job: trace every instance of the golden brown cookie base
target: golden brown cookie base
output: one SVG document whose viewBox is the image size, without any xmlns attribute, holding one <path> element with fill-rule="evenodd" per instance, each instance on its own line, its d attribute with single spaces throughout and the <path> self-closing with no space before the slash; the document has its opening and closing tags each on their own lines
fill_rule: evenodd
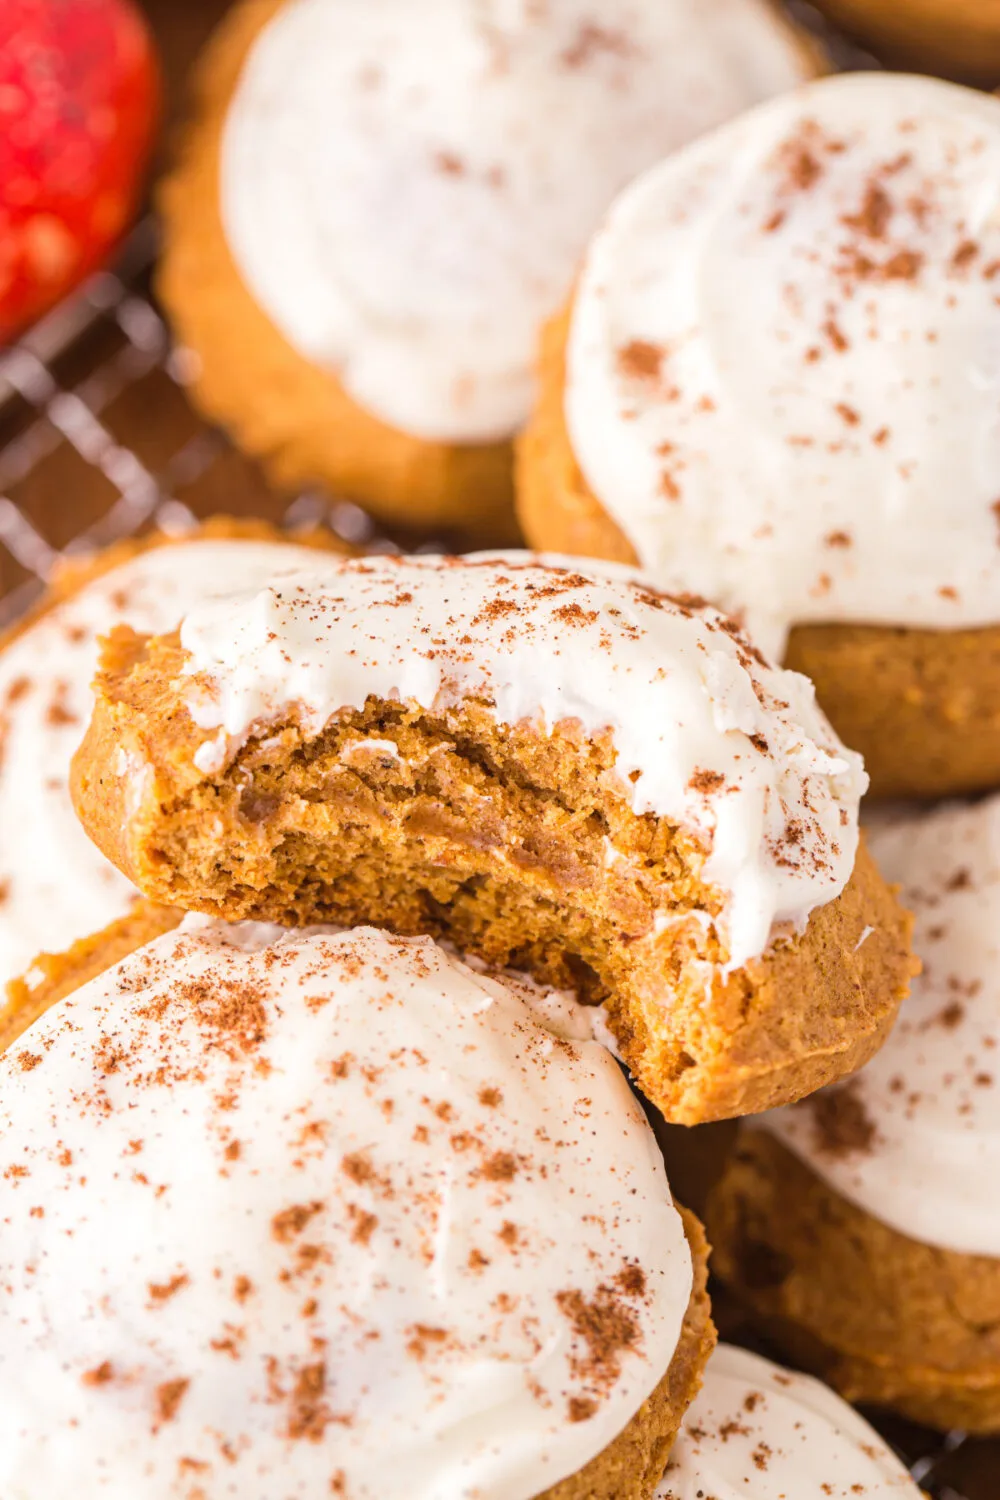
<svg viewBox="0 0 1000 1500">
<path fill-rule="evenodd" d="M 896 0 L 815 0 L 816 6 L 853 37 L 875 51 L 882 60 L 900 68 L 911 68 L 993 88 L 1000 82 L 1000 7 L 995 0 Z"/>
<path fill-rule="evenodd" d="M 528 970 L 544 982 L 574 988 L 590 1001 L 603 1001 L 623 1055 L 644 1093 L 672 1120 L 689 1123 L 755 1111 L 798 1098 L 860 1066 L 884 1041 L 909 981 L 909 923 L 862 845 L 853 877 L 839 898 L 814 912 L 806 931 L 725 978 L 719 936 L 703 915 L 719 916 L 724 898 L 699 878 L 705 855 L 693 838 L 664 819 L 637 816 L 613 780 L 614 748 L 610 735 L 591 739 L 570 723 L 543 738 L 531 725 L 501 728 L 486 708 L 471 701 L 439 713 L 371 698 L 363 711 L 339 714 L 318 737 L 304 735 L 294 717 L 270 721 L 217 776 L 199 771 L 193 758 L 206 733 L 190 720 L 184 699 L 183 655 L 175 635 L 151 643 L 122 630 L 106 652 L 93 722 L 74 764 L 73 789 L 77 810 L 99 847 L 151 899 L 233 920 L 247 918 L 302 924 L 376 922 L 400 932 L 443 936 L 494 965 Z M 143 767 L 141 784 L 117 773 L 124 747 L 128 764 Z M 363 748 L 370 740 L 393 742 L 396 755 Z M 607 861 L 609 839 L 619 858 Z"/>
<path fill-rule="evenodd" d="M 179 163 L 160 191 L 166 241 L 157 287 L 181 343 L 195 351 L 200 366 L 191 391 L 204 412 L 231 431 L 243 449 L 260 459 L 272 480 L 284 488 L 320 483 L 337 494 L 356 500 L 385 522 L 414 528 L 447 527 L 494 545 L 514 539 L 511 443 L 462 445 L 426 441 L 390 427 L 356 404 L 333 376 L 299 354 L 280 333 L 246 288 L 230 254 L 219 211 L 219 151 L 223 124 L 245 59 L 257 35 L 286 0 L 242 0 L 224 20 L 199 67 L 194 116 L 183 143 Z"/>
<path fill-rule="evenodd" d="M 675 1353 L 665 1376 L 616 1439 L 581 1471 L 545 1491 L 537 1500 L 652 1500 L 686 1410 L 700 1389 L 703 1371 L 717 1339 L 706 1288 L 709 1247 L 699 1220 L 678 1204 L 692 1258 L 693 1286 Z M 8 987 L 8 1003 L 0 1013 L 0 1053 L 50 1007 L 149 942 L 176 927 L 184 915 L 178 910 L 138 901 L 131 914 L 59 955 L 43 955 L 33 964 L 31 980 L 18 980 Z"/>
<path fill-rule="evenodd" d="M 951 631 L 834 624 L 796 626 L 791 633 L 785 664 L 810 677 L 816 684 L 818 699 L 843 742 L 863 754 L 874 796 L 930 798 L 987 791 L 1000 785 L 1000 627 Z M 520 520 L 529 543 L 538 549 L 637 563 L 631 544 L 588 487 L 573 454 L 564 416 L 565 356 L 570 314 L 568 309 L 544 329 L 540 361 L 540 393 L 536 410 L 517 447 L 517 501 Z"/>
<path fill-rule="evenodd" d="M 722 1179 L 710 1195 L 706 1219 L 714 1247 L 713 1269 L 749 1310 L 769 1339 L 780 1345 L 791 1358 L 822 1375 L 849 1400 L 890 1407 L 925 1425 L 983 1433 L 1000 1432 L 1000 1260 L 939 1249 L 903 1236 L 842 1197 L 788 1149 L 763 1131 L 744 1128 Z"/>
</svg>

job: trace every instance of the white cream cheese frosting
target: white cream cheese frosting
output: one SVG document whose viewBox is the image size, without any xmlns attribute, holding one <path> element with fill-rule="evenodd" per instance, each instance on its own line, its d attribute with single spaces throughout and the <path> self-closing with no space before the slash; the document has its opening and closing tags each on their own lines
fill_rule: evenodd
<svg viewBox="0 0 1000 1500">
<path fill-rule="evenodd" d="M 578 286 L 570 338 L 565 410 L 573 450 L 591 489 L 631 542 L 644 568 L 663 583 L 682 582 L 742 617 L 760 645 L 779 658 L 791 624 L 824 621 L 939 628 L 993 625 L 1000 620 L 1000 101 L 928 78 L 871 73 L 827 78 L 762 106 L 653 168 L 619 198 L 593 242 Z"/>
<path fill-rule="evenodd" d="M 732 966 L 761 954 L 778 930 L 803 927 L 812 909 L 837 897 L 851 875 L 857 847 L 859 799 L 867 783 L 859 757 L 843 748 L 816 704 L 812 685 L 802 676 L 770 666 L 730 621 L 702 601 L 658 595 L 626 570 L 513 552 L 502 556 L 340 559 L 317 557 L 306 571 L 277 576 L 262 588 L 206 603 L 190 611 L 180 631 L 193 681 L 187 698 L 192 717 L 208 734 L 195 759 L 205 772 L 219 771 L 252 731 L 293 709 L 309 733 L 318 733 L 339 710 L 362 708 L 370 695 L 438 709 L 472 698 L 488 702 L 502 725 L 534 724 L 543 735 L 567 719 L 593 734 L 612 732 L 619 786 L 636 811 L 669 818 L 698 835 L 709 854 L 703 875 L 729 897 L 722 925 Z"/>
<path fill-rule="evenodd" d="M 574 0 L 291 0 L 263 27 L 249 54 L 227 114 L 221 154 L 221 213 L 229 248 L 248 288 L 285 338 L 312 362 L 334 372 L 353 400 L 391 425 L 429 440 L 476 442 L 508 437 L 527 417 L 532 398 L 531 368 L 539 324 L 566 298 L 580 255 L 610 200 L 637 171 L 743 109 L 800 82 L 812 68 L 799 37 L 765 0 L 621 0 L 612 9 Z"/>
<path fill-rule="evenodd" d="M 656 1500 L 858 1500 L 920 1500 L 921 1491 L 878 1434 L 835 1393 L 815 1379 L 780 1368 L 764 1358 L 734 1346 L 720 1345 L 708 1363 L 701 1392 L 689 1408 Z"/>
<path fill-rule="evenodd" d="M 60 951 L 125 914 L 135 894 L 133 888 L 93 846 L 80 827 L 70 802 L 68 779 L 70 761 L 82 737 L 92 707 L 91 682 L 98 663 L 98 638 L 121 622 L 146 631 L 170 630 L 193 604 L 220 589 L 257 586 L 289 560 L 305 562 L 307 550 L 276 543 L 206 538 L 150 550 L 102 575 L 34 621 L 0 651 L 0 999 L 5 984 L 22 973 L 40 951 Z"/>
<path fill-rule="evenodd" d="M 933 811 L 881 819 L 868 832 L 868 843 L 886 879 L 901 885 L 901 901 L 915 913 L 914 949 L 925 965 L 885 1047 L 853 1080 L 796 1106 L 760 1117 L 756 1123 L 772 1132 L 843 1196 L 894 1229 L 917 1240 L 962 1253 L 1000 1257 L 1000 1214 L 995 1186 L 1000 1179 L 1000 797 L 974 806 L 945 805 Z"/>
<path fill-rule="evenodd" d="M 48 1011 L 0 1061 L 0 1177 L 3 1187 L 3 1295 L 0 1300 L 0 1491 L 7 1500 L 74 1495 L 86 1500 L 186 1500 L 235 1494 L 246 1500 L 342 1495 L 361 1500 L 528 1500 L 585 1465 L 615 1438 L 669 1369 L 692 1288 L 691 1256 L 650 1128 L 609 1053 L 589 1040 L 571 1002 L 474 971 L 426 939 L 401 939 L 370 929 L 292 933 L 190 920 Z"/>
</svg>

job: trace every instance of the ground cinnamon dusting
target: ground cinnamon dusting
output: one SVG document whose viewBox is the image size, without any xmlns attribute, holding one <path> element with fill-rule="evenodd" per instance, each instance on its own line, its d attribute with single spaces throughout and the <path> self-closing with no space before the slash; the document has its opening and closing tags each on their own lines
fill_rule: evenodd
<svg viewBox="0 0 1000 1500">
<path fill-rule="evenodd" d="M 518 1165 L 517 1158 L 510 1152 L 496 1152 L 485 1160 L 477 1170 L 477 1175 L 488 1181 L 497 1182 L 505 1182 L 513 1180 L 518 1171 Z"/>
<path fill-rule="evenodd" d="M 817 1150 L 833 1159 L 869 1151 L 877 1139 L 877 1131 L 866 1110 L 855 1081 L 825 1090 L 806 1101 L 806 1107 L 810 1110 L 817 1139 Z"/>
<path fill-rule="evenodd" d="M 287 1431 L 288 1438 L 316 1443 L 321 1441 L 327 1427 L 333 1419 L 329 1410 L 322 1398 L 326 1387 L 326 1367 L 323 1361 L 302 1368 L 298 1373 L 294 1389 L 290 1398 L 291 1410 Z"/>
<path fill-rule="evenodd" d="M 659 379 L 665 352 L 659 345 L 643 340 L 633 340 L 617 351 L 617 362 L 620 373 L 626 378 L 648 381 Z"/>
<path fill-rule="evenodd" d="M 718 791 L 725 783 L 725 776 L 720 772 L 711 770 L 697 769 L 690 779 L 688 784 L 691 790 L 707 794 Z"/>
<path fill-rule="evenodd" d="M 189 1277 L 185 1274 L 178 1274 L 169 1281 L 161 1284 L 148 1283 L 148 1291 L 150 1300 L 155 1303 L 162 1303 L 168 1300 L 189 1283 Z"/>
<path fill-rule="evenodd" d="M 561 61 L 566 68 L 574 70 L 584 67 L 597 57 L 609 54 L 624 59 L 634 53 L 635 47 L 626 33 L 620 30 L 612 30 L 592 22 L 581 23 L 574 41 L 562 52 Z"/>
<path fill-rule="evenodd" d="M 176 1379 L 160 1385 L 156 1391 L 156 1399 L 158 1418 L 162 1424 L 173 1420 L 189 1387 L 190 1383 L 189 1379 Z"/>
<path fill-rule="evenodd" d="M 563 1291 L 556 1296 L 557 1305 L 570 1324 L 575 1336 L 586 1349 L 586 1354 L 574 1353 L 570 1362 L 572 1374 L 604 1397 L 620 1377 L 622 1355 L 636 1349 L 640 1340 L 640 1326 L 634 1309 L 628 1305 L 622 1291 L 609 1285 L 601 1285 L 589 1301 L 580 1290 Z"/>
<path fill-rule="evenodd" d="M 271 1226 L 274 1239 L 281 1243 L 288 1243 L 303 1231 L 313 1217 L 323 1209 L 324 1205 L 320 1201 L 305 1205 L 295 1205 L 275 1215 L 272 1220 Z"/>
</svg>

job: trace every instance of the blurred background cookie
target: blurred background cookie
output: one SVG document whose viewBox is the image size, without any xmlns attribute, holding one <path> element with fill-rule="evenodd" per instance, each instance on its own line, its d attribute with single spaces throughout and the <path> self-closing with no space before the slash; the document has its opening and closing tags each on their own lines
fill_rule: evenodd
<svg viewBox="0 0 1000 1500">
<path fill-rule="evenodd" d="M 601 21 L 583 0 L 478 6 L 464 0 L 367 6 L 336 0 L 248 0 L 230 12 L 203 61 L 194 113 L 177 170 L 162 193 L 167 245 L 159 286 L 181 341 L 197 355 L 196 397 L 284 485 L 321 481 L 390 521 L 421 525 L 451 524 L 494 539 L 511 534 L 511 437 L 529 414 L 536 329 L 566 296 L 583 246 L 615 192 L 640 168 L 738 111 L 815 73 L 823 62 L 815 44 L 761 0 L 630 0 Z"/>
<path fill-rule="evenodd" d="M 717 1271 L 751 1310 L 767 1336 L 831 1380 L 850 1399 L 889 1405 L 920 1422 L 981 1432 L 1000 1432 L 1000 1215 L 994 1185 L 1000 1175 L 1000 1030 L 996 1000 L 1000 981 L 1000 798 L 901 817 L 869 830 L 872 849 L 888 879 L 902 883 L 902 898 L 916 913 L 915 945 L 925 967 L 884 1050 L 848 1084 L 745 1126 L 707 1210 Z"/>
</svg>

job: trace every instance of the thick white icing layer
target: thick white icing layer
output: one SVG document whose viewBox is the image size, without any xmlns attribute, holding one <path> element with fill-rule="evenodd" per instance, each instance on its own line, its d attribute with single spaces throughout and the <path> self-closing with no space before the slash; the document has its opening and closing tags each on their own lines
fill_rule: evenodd
<svg viewBox="0 0 1000 1500">
<path fill-rule="evenodd" d="M 542 734 L 570 719 L 591 733 L 612 732 L 621 784 L 636 811 L 668 817 L 700 834 L 709 853 L 705 876 L 730 896 L 724 923 L 732 965 L 762 953 L 777 928 L 803 925 L 813 909 L 838 895 L 850 876 L 856 852 L 858 804 L 866 782 L 859 757 L 843 748 L 818 708 L 806 678 L 769 666 L 716 610 L 653 593 L 624 569 L 579 570 L 578 562 L 514 553 L 501 557 L 316 559 L 307 572 L 284 574 L 261 589 L 203 604 L 187 615 L 180 635 L 195 677 L 188 702 L 197 724 L 216 731 L 196 753 L 202 770 L 219 769 L 252 729 L 296 704 L 309 731 L 318 733 L 338 710 L 363 707 L 369 695 L 439 708 L 473 697 L 493 704 L 500 724 L 534 723 Z"/>
<path fill-rule="evenodd" d="M 783 1369 L 743 1349 L 720 1344 L 709 1362 L 701 1392 L 689 1409 L 656 1500 L 815 1500 L 920 1500 L 920 1490 L 877 1433 L 846 1403 L 818 1380 Z"/>
<path fill-rule="evenodd" d="M 589 1040 L 565 999 L 542 1020 L 532 985 L 478 974 L 426 939 L 403 940 L 372 930 L 292 934 L 190 920 L 49 1011 L 0 1062 L 4 1293 L 0 1301 L 0 1489 L 7 1500 L 46 1495 L 161 1500 L 239 1493 L 242 1500 L 348 1495 L 354 1500 L 527 1500 L 583 1466 L 615 1437 L 670 1366 L 692 1286 L 691 1257 L 651 1131 L 610 1054 Z"/>
<path fill-rule="evenodd" d="M 915 914 L 914 946 L 924 965 L 885 1048 L 845 1088 L 847 1097 L 831 1110 L 827 1092 L 804 1104 L 761 1117 L 757 1123 L 771 1131 L 844 1196 L 889 1226 L 917 1240 L 960 1252 L 1000 1257 L 1000 1203 L 992 1186 L 1000 1180 L 1000 797 L 972 806 L 947 805 L 934 811 L 882 819 L 869 830 L 869 844 L 886 879 L 901 884 L 901 899 Z M 838 1130 L 837 1119 L 845 1118 L 848 1130 Z"/>
<path fill-rule="evenodd" d="M 828 78 L 762 106 L 652 169 L 620 197 L 591 247 L 574 306 L 565 408 L 573 448 L 591 487 L 655 578 L 682 582 L 743 617 L 760 645 L 780 657 L 789 625 L 808 621 L 869 622 L 941 628 L 993 624 L 1000 620 L 1000 421 L 1000 101 L 928 78 L 862 74 Z"/>
<path fill-rule="evenodd" d="M 583 248 L 611 198 L 637 171 L 746 107 L 800 82 L 808 68 L 798 39 L 764 0 L 621 0 L 609 11 L 582 0 L 385 0 L 290 0 L 257 36 L 231 104 L 223 138 L 220 206 L 228 242 L 244 281 L 285 337 L 310 360 L 334 371 L 353 399 L 392 425 L 428 439 L 479 441 L 509 436 L 528 415 L 532 397 L 531 367 L 538 325 L 565 298 Z"/>
<path fill-rule="evenodd" d="M 311 553 L 282 544 L 235 540 L 192 540 L 147 552 L 105 574 L 40 618 L 0 652 L 0 999 L 6 983 L 23 972 L 39 952 L 62 950 L 124 914 L 134 896 L 133 888 L 99 853 L 80 828 L 69 798 L 68 770 L 92 709 L 90 684 L 97 667 L 99 637 L 121 622 L 147 632 L 172 629 L 189 607 L 217 590 L 257 586 L 279 566 L 304 562 Z"/>
</svg>

